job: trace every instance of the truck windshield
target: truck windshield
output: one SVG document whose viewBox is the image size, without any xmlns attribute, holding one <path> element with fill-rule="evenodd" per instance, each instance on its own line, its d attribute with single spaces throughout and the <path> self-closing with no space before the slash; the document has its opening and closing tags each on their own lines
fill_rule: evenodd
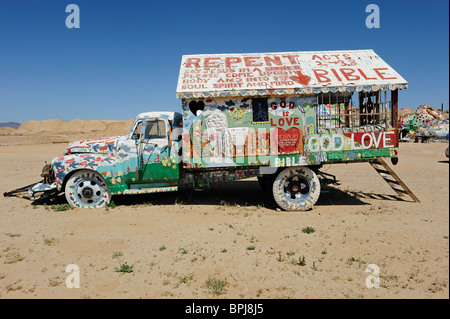
<svg viewBox="0 0 450 319">
<path fill-rule="evenodd" d="M 166 128 L 165 121 L 161 120 L 147 120 L 145 133 L 144 138 L 146 139 L 165 138 L 166 136 Z"/>
</svg>

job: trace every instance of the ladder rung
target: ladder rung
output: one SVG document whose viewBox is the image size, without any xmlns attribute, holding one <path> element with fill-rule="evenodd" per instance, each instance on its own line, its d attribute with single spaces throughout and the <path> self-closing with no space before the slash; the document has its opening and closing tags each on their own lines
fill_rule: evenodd
<svg viewBox="0 0 450 319">
<path fill-rule="evenodd" d="M 383 173 L 389 175 L 391 175 L 387 170 L 379 169 L 380 168 L 375 168 L 375 170 L 379 173 Z"/>
<path fill-rule="evenodd" d="M 398 181 L 389 179 L 382 176 L 384 180 L 388 183 L 392 183 L 397 185 L 401 185 L 400 184 Z"/>
<path fill-rule="evenodd" d="M 405 194 L 408 194 L 408 192 L 407 192 L 403 189 L 402 189 L 395 187 L 393 186 L 395 185 L 390 185 L 393 190 L 398 191 Z"/>
</svg>

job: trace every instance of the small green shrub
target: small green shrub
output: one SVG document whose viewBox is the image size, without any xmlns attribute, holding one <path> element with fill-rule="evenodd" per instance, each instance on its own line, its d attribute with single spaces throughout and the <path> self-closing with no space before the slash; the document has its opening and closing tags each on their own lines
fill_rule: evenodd
<svg viewBox="0 0 450 319">
<path fill-rule="evenodd" d="M 120 264 L 120 269 L 119 267 L 115 267 L 115 270 L 116 272 L 129 273 L 133 272 L 133 269 L 134 265 L 129 265 L 125 262 L 126 263 Z"/>
<path fill-rule="evenodd" d="M 44 240 L 44 244 L 49 245 L 47 246 L 51 246 L 53 245 L 57 242 L 59 241 L 56 238 L 52 237 L 50 238 L 45 238 Z"/>
<path fill-rule="evenodd" d="M 306 264 L 305 256 L 301 256 L 303 257 L 300 257 L 298 262 L 296 263 L 300 266 L 305 266 Z"/>
<path fill-rule="evenodd" d="M 10 237 L 20 237 L 21 235 L 22 234 L 14 233 L 7 233 L 6 235 Z"/>
<path fill-rule="evenodd" d="M 121 251 L 115 251 L 114 253 L 113 251 L 112 258 L 115 259 L 119 257 L 123 256 L 123 252 Z"/>
<path fill-rule="evenodd" d="M 209 276 L 206 282 L 206 287 L 216 295 L 221 295 L 225 293 L 225 288 L 228 283 L 224 280 L 219 279 L 210 277 Z"/>
<path fill-rule="evenodd" d="M 65 211 L 73 208 L 72 207 L 70 204 L 61 204 L 59 205 L 52 205 L 51 208 L 52 210 L 57 211 Z"/>
<path fill-rule="evenodd" d="M 113 209 L 117 207 L 117 205 L 112 201 L 111 201 L 105 205 L 107 206 L 105 207 Z"/>
<path fill-rule="evenodd" d="M 303 228 L 302 231 L 303 233 L 310 234 L 315 232 L 315 229 L 311 227 L 308 226 L 308 227 Z"/>
</svg>

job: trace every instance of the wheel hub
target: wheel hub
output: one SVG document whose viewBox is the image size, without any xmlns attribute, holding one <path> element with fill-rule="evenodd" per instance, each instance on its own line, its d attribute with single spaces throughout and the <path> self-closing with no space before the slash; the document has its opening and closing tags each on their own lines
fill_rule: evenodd
<svg viewBox="0 0 450 319">
<path fill-rule="evenodd" d="M 89 187 L 86 187 L 82 189 L 81 194 L 83 197 L 88 198 L 86 199 L 92 198 L 93 194 L 94 194 L 93 190 Z"/>
<path fill-rule="evenodd" d="M 292 177 L 286 181 L 287 183 L 285 184 L 287 193 L 290 193 L 290 197 L 293 199 L 298 195 L 307 195 L 310 191 L 310 185 L 307 179 L 302 176 L 294 176 Z"/>
<path fill-rule="evenodd" d="M 78 183 L 75 188 L 75 193 L 79 201 L 86 205 L 94 205 L 100 201 L 103 195 L 103 192 L 101 186 L 95 179 L 90 178 L 86 178 Z"/>
</svg>

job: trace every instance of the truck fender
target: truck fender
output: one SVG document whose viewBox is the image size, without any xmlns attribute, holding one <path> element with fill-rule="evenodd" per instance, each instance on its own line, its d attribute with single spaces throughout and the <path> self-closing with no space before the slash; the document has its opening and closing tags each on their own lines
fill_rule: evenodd
<svg viewBox="0 0 450 319">
<path fill-rule="evenodd" d="M 110 155 L 98 154 L 88 154 L 76 154 L 66 155 L 54 158 L 51 163 L 55 176 L 56 185 L 58 191 L 62 191 L 65 183 L 68 177 L 76 171 L 83 169 L 89 169 L 97 172 L 100 167 L 115 165 L 116 159 Z"/>
</svg>

